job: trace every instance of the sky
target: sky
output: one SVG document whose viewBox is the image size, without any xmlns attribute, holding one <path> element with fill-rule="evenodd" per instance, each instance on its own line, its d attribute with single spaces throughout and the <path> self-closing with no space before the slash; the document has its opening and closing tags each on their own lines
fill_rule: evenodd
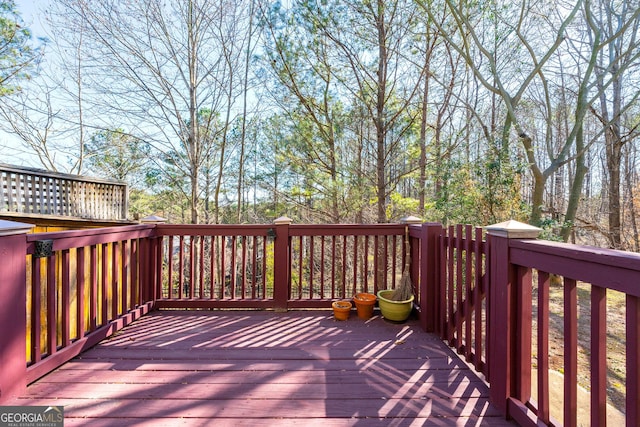
<svg viewBox="0 0 640 427">
<path fill-rule="evenodd" d="M 40 10 L 43 10 L 49 4 L 48 0 L 16 0 L 17 8 L 21 15 L 23 20 L 27 26 L 33 33 L 35 37 L 44 36 L 45 32 L 42 20 L 40 16 Z"/>
</svg>

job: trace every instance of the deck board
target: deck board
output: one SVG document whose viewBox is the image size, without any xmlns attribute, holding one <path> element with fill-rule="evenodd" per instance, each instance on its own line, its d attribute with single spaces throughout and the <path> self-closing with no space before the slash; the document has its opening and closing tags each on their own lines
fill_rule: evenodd
<svg viewBox="0 0 640 427">
<path fill-rule="evenodd" d="M 511 425 L 488 403 L 489 389 L 448 347 L 435 336 L 421 332 L 416 323 L 394 324 L 377 316 L 366 322 L 353 315 L 347 322 L 337 322 L 328 311 L 298 311 L 283 313 L 252 311 L 198 312 L 160 311 L 151 313 L 28 387 L 27 396 L 10 403 L 18 405 L 64 405 L 66 426 L 187 425 L 243 426 L 295 425 L 350 426 L 358 425 L 497 426 Z"/>
</svg>

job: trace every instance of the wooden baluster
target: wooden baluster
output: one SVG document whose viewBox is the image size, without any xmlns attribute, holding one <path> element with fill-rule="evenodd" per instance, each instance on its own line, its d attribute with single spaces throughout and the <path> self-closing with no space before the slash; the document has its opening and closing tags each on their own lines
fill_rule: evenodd
<svg viewBox="0 0 640 427">
<path fill-rule="evenodd" d="M 571 279 L 565 278 L 564 283 L 564 369 L 564 421 L 563 425 L 567 427 L 572 427 L 577 425 L 577 351 L 577 343 L 578 339 L 577 326 L 578 309 L 577 306 L 577 285 L 575 280 Z"/>
<path fill-rule="evenodd" d="M 593 285 L 591 287 L 591 353 L 590 357 L 591 375 L 591 426 L 606 426 L 606 421 L 607 397 L 606 393 L 607 387 L 607 367 L 606 352 L 607 348 L 606 313 L 606 297 L 607 293 L 606 288 Z"/>
</svg>

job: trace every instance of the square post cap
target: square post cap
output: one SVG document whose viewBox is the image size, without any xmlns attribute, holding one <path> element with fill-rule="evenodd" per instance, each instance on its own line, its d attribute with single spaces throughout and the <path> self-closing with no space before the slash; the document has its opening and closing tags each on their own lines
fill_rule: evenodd
<svg viewBox="0 0 640 427">
<path fill-rule="evenodd" d="M 424 221 L 422 219 L 415 216 L 408 216 L 401 219 L 401 223 L 406 224 L 420 224 Z"/>
<path fill-rule="evenodd" d="M 150 224 L 157 224 L 166 223 L 168 219 L 155 215 L 151 215 L 140 219 L 141 223 Z"/>
<path fill-rule="evenodd" d="M 274 220 L 274 224 L 277 225 L 285 225 L 290 224 L 294 221 L 292 219 L 287 217 L 288 216 L 282 216 Z"/>
<path fill-rule="evenodd" d="M 0 236 L 7 236 L 21 234 L 26 234 L 30 232 L 35 226 L 34 224 L 30 224 L 12 221 L 4 220 L 0 220 Z"/>
<path fill-rule="evenodd" d="M 509 220 L 497 224 L 486 226 L 485 228 L 490 235 L 501 237 L 520 239 L 537 239 L 542 229 L 528 224 L 513 220 Z"/>
</svg>

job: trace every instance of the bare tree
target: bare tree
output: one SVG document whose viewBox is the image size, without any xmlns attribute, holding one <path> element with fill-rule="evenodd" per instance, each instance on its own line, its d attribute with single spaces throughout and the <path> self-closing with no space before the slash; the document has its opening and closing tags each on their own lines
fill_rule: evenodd
<svg viewBox="0 0 640 427">
<path fill-rule="evenodd" d="M 625 92 L 626 77 L 633 67 L 637 67 L 637 62 L 640 57 L 640 41 L 638 34 L 640 23 L 640 9 L 636 2 L 613 3 L 604 1 L 596 1 L 585 8 L 591 44 L 595 46 L 602 45 L 594 62 L 599 101 L 599 107 L 594 105 L 593 112 L 601 121 L 604 129 L 606 162 L 608 175 L 608 230 L 610 247 L 621 248 L 621 172 L 623 148 L 637 133 L 636 125 L 624 123 L 624 113 L 637 102 L 640 93 L 635 87 L 630 95 Z"/>
<path fill-rule="evenodd" d="M 411 29 L 415 24 L 415 5 L 411 2 L 400 0 L 390 2 L 381 0 L 351 2 L 331 1 L 320 4 L 302 1 L 292 2 L 292 25 L 288 30 L 292 36 L 278 39 L 272 36 L 278 55 L 273 57 L 277 68 L 276 75 L 285 85 L 316 130 L 319 139 L 323 141 L 321 156 L 315 156 L 322 161 L 332 184 L 345 180 L 338 173 L 336 154 L 340 146 L 335 128 L 344 129 L 345 125 L 338 123 L 339 111 L 350 108 L 350 122 L 347 126 L 351 129 L 364 165 L 371 165 L 370 169 L 361 169 L 367 179 L 363 185 L 374 189 L 370 199 L 375 199 L 375 219 L 379 222 L 387 222 L 389 198 L 403 177 L 412 170 L 402 153 L 408 144 L 408 136 L 417 117 L 416 109 L 412 109 L 420 94 L 422 65 L 415 67 L 406 57 L 412 34 Z M 295 32 L 302 30 L 309 34 L 305 46 L 313 55 L 301 50 L 299 46 L 288 42 L 297 40 Z M 337 208 L 338 193 L 331 189 L 333 218 L 339 218 L 340 212 Z M 366 123 L 357 123 L 360 118 Z"/>
<path fill-rule="evenodd" d="M 288 145 L 291 163 L 304 179 L 308 196 L 306 202 L 308 209 L 316 211 L 319 217 L 325 217 L 330 222 L 339 222 L 345 210 L 339 203 L 341 191 L 339 170 L 345 167 L 345 163 L 339 163 L 340 153 L 344 152 L 339 136 L 339 129 L 343 124 L 342 102 L 337 96 L 339 82 L 333 77 L 335 64 L 331 57 L 332 46 L 326 34 L 314 31 L 322 14 L 304 2 L 296 2 L 287 13 L 262 4 L 263 30 L 265 41 L 266 61 L 277 86 L 272 91 L 272 95 L 290 118 L 291 128 L 297 135 Z M 311 198 L 315 196 L 312 192 L 321 194 L 328 203 L 314 207 Z M 312 170 L 306 166 L 310 163 L 317 165 Z M 301 162 L 294 161 L 294 156 L 300 158 Z"/>
<path fill-rule="evenodd" d="M 351 33 L 353 38 L 362 37 L 374 54 L 376 70 L 368 66 L 365 59 L 360 55 L 358 47 L 345 37 L 339 38 L 341 34 L 350 35 L 350 22 L 339 32 L 328 32 L 346 59 L 347 65 L 351 70 L 353 82 L 358 90 L 352 92 L 364 106 L 375 129 L 375 146 L 377 222 L 386 222 L 388 197 L 395 188 L 399 179 L 410 170 L 398 171 L 391 175 L 393 161 L 399 151 L 407 133 L 416 118 L 407 114 L 410 107 L 419 96 L 422 76 L 427 69 L 419 68 L 414 78 L 404 80 L 399 77 L 403 71 L 408 71 L 403 54 L 415 16 L 413 5 L 402 1 L 392 1 L 377 0 L 353 5 L 354 17 L 370 25 L 372 30 L 369 34 L 373 36 L 369 39 L 361 32 Z"/>
<path fill-rule="evenodd" d="M 486 15 L 473 13 L 462 8 L 450 1 L 446 0 L 445 4 L 454 20 L 458 33 L 466 36 L 456 38 L 441 25 L 440 28 L 448 42 L 462 55 L 475 76 L 485 88 L 499 97 L 505 109 L 504 121 L 500 137 L 502 149 L 505 153 L 509 153 L 509 141 L 512 127 L 518 136 L 534 179 L 534 184 L 530 222 L 535 223 L 540 221 L 545 187 L 548 177 L 568 160 L 575 139 L 567 139 L 559 150 L 547 150 L 551 161 L 544 168 L 535 156 L 534 141 L 530 133 L 525 129 L 524 122 L 518 111 L 519 104 L 537 78 L 544 91 L 548 91 L 545 67 L 557 52 L 564 40 L 567 27 L 575 18 L 581 7 L 581 2 L 577 2 L 564 17 L 556 30 L 551 21 L 529 19 L 530 13 L 538 3 L 521 3 L 516 10 L 492 14 L 498 26 L 506 33 L 500 46 L 490 42 L 485 42 L 479 32 L 478 19 L 482 20 L 482 25 L 487 25 Z M 510 48 L 516 43 L 523 48 L 518 51 L 527 55 L 525 61 L 524 56 L 513 58 L 505 53 L 505 48 Z M 548 45 L 540 41 L 541 36 L 549 36 Z M 512 65 L 518 67 L 516 73 L 508 73 Z M 547 45 L 541 52 L 539 45 Z M 432 12 L 424 5 L 430 16 Z"/>
<path fill-rule="evenodd" d="M 58 147 L 52 146 L 51 135 L 57 113 L 54 109 L 51 99 L 51 89 L 41 86 L 42 92 L 36 93 L 35 87 L 31 85 L 30 91 L 18 93 L 10 97 L 6 97 L 0 105 L 1 127 L 7 132 L 17 137 L 26 152 L 36 157 L 46 170 L 58 171 L 58 162 L 56 158 Z"/>
<path fill-rule="evenodd" d="M 176 169 L 183 172 L 189 183 L 184 192 L 190 207 L 190 221 L 197 224 L 202 200 L 201 172 L 206 160 L 214 157 L 218 164 L 223 164 L 225 152 L 220 151 L 220 138 L 224 138 L 235 97 L 230 95 L 234 65 L 228 62 L 239 55 L 234 54 L 232 18 L 226 15 L 237 7 L 235 2 L 227 0 L 192 0 L 166 3 L 149 0 L 106 0 L 88 1 L 56 0 L 59 8 L 58 24 L 69 31 L 85 28 L 82 50 L 85 64 L 92 67 L 90 86 L 100 95 L 94 99 L 103 111 L 104 128 L 108 128 L 117 120 L 133 134 L 147 141 L 175 162 Z M 225 120 L 219 121 L 221 112 Z"/>
<path fill-rule="evenodd" d="M 256 45 L 255 37 L 256 27 L 254 24 L 254 16 L 256 12 L 256 4 L 255 0 L 249 0 L 248 19 L 248 24 L 246 34 L 243 45 L 245 54 L 244 58 L 244 70 L 242 84 L 242 108 L 241 125 L 240 148 L 238 159 L 239 168 L 237 190 L 237 223 L 243 222 L 244 202 L 245 163 L 247 147 L 247 135 L 248 109 L 249 103 L 248 97 L 251 91 L 250 73 L 253 55 Z"/>
</svg>

